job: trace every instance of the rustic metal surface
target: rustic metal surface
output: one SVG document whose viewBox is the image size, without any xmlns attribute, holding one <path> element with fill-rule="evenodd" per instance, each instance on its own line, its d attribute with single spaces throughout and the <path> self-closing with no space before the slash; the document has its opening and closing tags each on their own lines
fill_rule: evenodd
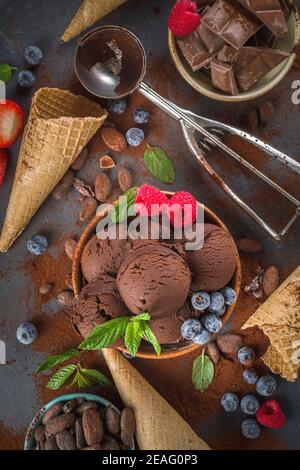
<svg viewBox="0 0 300 470">
<path fill-rule="evenodd" d="M 30 292 L 31 279 L 23 269 L 24 261 L 31 257 L 26 250 L 26 241 L 30 235 L 40 232 L 49 234 L 50 241 L 67 236 L 69 232 L 80 233 L 83 227 L 76 224 L 78 208 L 73 202 L 74 198 L 68 197 L 66 203 L 60 205 L 58 210 L 57 202 L 51 199 L 47 200 L 29 226 L 8 253 L 0 255 L 0 316 L 1 334 L 7 345 L 7 365 L 0 366 L 0 425 L 21 433 L 39 407 L 37 388 L 33 379 L 33 371 L 45 354 L 38 353 L 17 343 L 15 332 L 17 325 L 22 321 L 31 319 L 35 312 L 36 302 L 33 296 L 27 296 L 24 302 L 24 293 Z M 7 62 L 20 67 L 25 66 L 23 56 L 24 48 L 32 44 L 40 45 L 46 57 L 37 72 L 36 88 L 44 86 L 54 86 L 82 91 L 74 76 L 73 58 L 76 41 L 61 46 L 58 38 L 80 4 L 80 0 L 61 1 L 57 0 L 0 0 L 0 62 Z M 148 56 L 149 70 L 145 80 L 169 99 L 198 113 L 236 125 L 241 125 L 243 115 L 254 107 L 255 103 L 233 104 L 224 104 L 207 99 L 196 94 L 177 73 L 168 55 L 166 20 L 173 0 L 130 1 L 99 24 L 119 24 L 131 30 L 143 41 Z M 154 116 L 161 123 L 153 129 L 149 128 L 151 139 L 165 148 L 174 159 L 177 171 L 177 181 L 169 190 L 187 189 L 219 215 L 232 231 L 235 238 L 245 234 L 253 235 L 263 242 L 266 264 L 276 264 L 284 276 L 300 264 L 300 220 L 295 224 L 283 242 L 279 243 L 269 238 L 239 209 L 219 189 L 188 152 L 177 123 L 157 111 Z M 300 105 L 292 105 L 292 81 L 300 77 L 298 71 L 290 73 L 281 85 L 269 95 L 276 101 L 277 111 L 271 126 L 264 131 L 273 144 L 300 161 L 299 115 Z M 262 193 L 262 188 L 255 178 L 249 178 L 245 172 L 238 170 L 238 164 L 232 161 L 224 171 L 224 162 L 216 162 L 222 174 L 249 201 L 275 225 L 286 217 L 287 207 L 285 202 L 276 201 L 268 194 Z M 300 383 L 292 384 L 281 381 L 280 390 L 289 418 L 286 428 L 278 433 L 282 441 L 291 449 L 300 449 L 300 400 Z M 0 225 L 2 225 L 12 183 L 19 147 L 17 143 L 10 152 L 9 169 L 5 183 L 0 192 Z M 203 438 L 209 438 L 216 433 L 222 433 L 236 421 L 224 416 L 215 416 L 197 426 Z M 33 90 L 24 92 L 17 88 L 15 75 L 7 90 L 8 97 L 20 103 L 28 113 Z M 277 163 L 269 160 L 262 168 L 295 188 L 296 175 L 292 177 Z M 140 162 L 136 166 L 135 183 L 151 182 L 151 178 L 145 176 L 144 169 Z M 45 315 L 58 309 L 54 301 L 44 307 Z M 56 247 L 50 247 L 51 253 L 55 256 Z"/>
</svg>

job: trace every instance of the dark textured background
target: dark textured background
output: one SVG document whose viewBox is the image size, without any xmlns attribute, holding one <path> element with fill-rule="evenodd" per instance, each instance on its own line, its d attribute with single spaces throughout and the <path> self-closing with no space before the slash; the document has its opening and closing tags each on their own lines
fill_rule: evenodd
<svg viewBox="0 0 300 470">
<path fill-rule="evenodd" d="M 66 237 L 70 232 L 79 234 L 83 228 L 76 223 L 78 208 L 72 195 L 58 208 L 57 202 L 50 198 L 7 254 L 0 254 L 0 337 L 6 340 L 8 351 L 8 365 L 0 367 L 0 426 L 4 426 L 11 433 L 22 433 L 41 403 L 32 374 L 36 366 L 45 355 L 17 343 L 14 330 L 21 321 L 30 320 L 36 312 L 36 300 L 31 291 L 31 279 L 23 268 L 24 262 L 31 257 L 26 250 L 26 241 L 32 234 L 43 231 L 49 234 L 51 240 Z M 0 0 L 0 62 L 8 62 L 21 68 L 25 66 L 23 58 L 24 48 L 31 44 L 39 45 L 44 53 L 44 61 L 37 71 L 36 89 L 43 86 L 55 86 L 82 92 L 74 76 L 73 67 L 73 58 L 76 41 L 60 46 L 59 37 L 80 4 L 80 0 Z M 168 51 L 166 23 L 172 0 L 135 1 L 130 0 L 99 24 L 115 24 L 124 26 L 136 33 L 143 42 L 148 56 L 149 70 L 145 80 L 168 98 L 199 113 L 234 124 L 243 125 L 244 116 L 256 103 L 230 105 L 212 101 L 195 93 L 182 79 L 171 62 Z M 283 242 L 275 243 L 223 194 L 197 164 L 186 148 L 177 123 L 155 111 L 155 118 L 158 124 L 149 128 L 151 140 L 165 148 L 174 159 L 177 171 L 177 179 L 171 190 L 187 189 L 219 215 L 229 227 L 236 238 L 246 234 L 253 235 L 263 243 L 265 255 L 265 264 L 276 264 L 284 277 L 300 263 L 300 220 L 295 224 Z M 292 71 L 284 81 L 270 95 L 276 104 L 277 112 L 269 128 L 265 129 L 263 135 L 275 145 L 300 161 L 299 113 L 300 107 L 291 103 L 291 81 L 300 78 L 298 71 Z M 282 225 L 289 211 L 289 205 L 267 193 L 254 177 L 250 177 L 233 162 L 223 163 L 219 161 L 217 166 L 226 179 L 272 223 Z M 292 384 L 282 381 L 280 391 L 289 414 L 289 420 L 286 428 L 278 433 L 281 440 L 291 449 L 300 449 L 300 406 L 299 402 L 300 384 Z M 9 169 L 4 186 L 0 190 L 0 226 L 2 225 L 12 183 L 19 145 L 17 143 L 10 151 Z M 215 416 L 196 426 L 205 439 L 225 432 L 224 426 L 234 426 L 236 420 L 229 420 L 223 416 Z M 299 190 L 299 176 L 291 175 L 277 163 L 270 160 L 262 167 L 288 188 Z M 8 97 L 20 103 L 28 114 L 31 97 L 34 91 L 23 92 L 16 87 L 16 75 L 7 90 Z M 124 159 L 134 168 L 136 183 L 152 180 L 145 173 L 141 161 L 130 161 L 125 154 Z M 52 302 L 43 307 L 45 315 L 56 311 L 56 303 Z M 56 256 L 54 244 L 50 249 L 51 255 Z M 174 385 L 180 388 L 180 383 L 171 380 Z"/>
</svg>

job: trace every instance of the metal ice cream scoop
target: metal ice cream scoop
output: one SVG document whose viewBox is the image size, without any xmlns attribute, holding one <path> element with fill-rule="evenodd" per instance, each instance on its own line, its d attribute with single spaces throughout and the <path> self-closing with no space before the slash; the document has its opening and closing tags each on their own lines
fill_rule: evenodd
<svg viewBox="0 0 300 470">
<path fill-rule="evenodd" d="M 281 240 L 300 214 L 300 201 L 225 144 L 220 139 L 225 133 L 234 134 L 251 143 L 262 150 L 268 155 L 300 175 L 300 163 L 252 135 L 232 126 L 197 115 L 190 111 L 183 109 L 161 96 L 145 83 L 143 81 L 146 71 L 146 53 L 141 43 L 135 35 L 122 27 L 112 26 L 105 26 L 96 29 L 85 36 L 78 45 L 75 57 L 75 68 L 78 79 L 87 90 L 99 98 L 108 99 L 119 99 L 127 96 L 137 90 L 158 107 L 180 122 L 184 137 L 190 150 L 202 166 L 225 192 L 258 224 L 275 240 Z M 210 165 L 206 158 L 206 153 L 210 152 L 212 146 L 219 148 L 244 166 L 290 201 L 295 207 L 294 215 L 282 230 L 277 232 L 234 192 Z M 123 52 L 117 56 L 110 44 L 117 44 L 117 51 Z M 119 68 L 114 66 L 119 59 Z"/>
</svg>

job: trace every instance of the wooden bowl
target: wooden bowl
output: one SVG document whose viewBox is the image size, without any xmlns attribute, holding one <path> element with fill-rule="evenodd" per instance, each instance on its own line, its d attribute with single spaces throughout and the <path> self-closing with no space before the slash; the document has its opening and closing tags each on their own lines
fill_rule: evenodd
<svg viewBox="0 0 300 470">
<path fill-rule="evenodd" d="M 177 46 L 174 35 L 169 30 L 168 35 L 168 44 L 170 53 L 173 61 L 178 71 L 181 75 L 195 90 L 204 95 L 215 100 L 226 102 L 240 102 L 255 99 L 267 93 L 280 83 L 290 70 L 296 58 L 295 52 L 288 58 L 272 70 L 247 92 L 239 92 L 236 96 L 229 95 L 213 87 L 207 74 L 202 71 L 193 72 Z M 299 12 L 292 0 L 288 0 L 291 4 L 291 12 L 287 21 L 288 31 L 287 37 L 283 38 L 277 39 L 275 47 L 282 50 L 293 51 L 294 47 L 300 42 L 300 21 Z"/>
<path fill-rule="evenodd" d="M 72 280 L 75 297 L 79 297 L 82 287 L 82 275 L 80 262 L 83 250 L 87 242 L 95 233 L 97 224 L 104 216 L 106 212 L 104 212 L 95 216 L 89 223 L 83 232 L 78 243 L 73 257 L 72 268 Z M 146 343 L 142 344 L 139 352 L 137 353 L 137 357 L 148 359 L 168 359 L 182 356 L 203 347 L 188 341 L 184 340 L 176 344 L 162 345 L 162 351 L 160 356 L 157 356 L 153 351 L 152 346 Z M 235 274 L 231 283 L 238 297 L 241 286 L 241 264 L 238 252 L 236 249 L 236 256 L 237 262 Z M 205 222 L 214 224 L 228 231 L 227 227 L 225 225 L 218 217 L 215 213 L 205 206 L 204 207 L 204 218 Z M 228 306 L 226 313 L 222 318 L 223 327 L 230 318 L 236 305 Z M 165 191 L 166 196 L 171 196 L 175 193 Z M 123 346 L 118 348 L 123 352 L 128 352 Z"/>
</svg>

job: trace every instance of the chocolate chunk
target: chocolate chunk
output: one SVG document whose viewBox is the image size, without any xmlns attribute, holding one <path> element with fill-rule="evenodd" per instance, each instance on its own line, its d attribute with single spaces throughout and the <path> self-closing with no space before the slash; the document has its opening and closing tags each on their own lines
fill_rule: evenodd
<svg viewBox="0 0 300 470">
<path fill-rule="evenodd" d="M 240 4 L 241 4 L 254 15 L 262 21 L 274 35 L 278 37 L 282 37 L 286 35 L 288 30 L 283 10 L 282 9 L 279 0 L 238 0 Z"/>
<path fill-rule="evenodd" d="M 194 72 L 200 69 L 209 63 L 213 56 L 213 55 L 208 53 L 198 34 L 195 31 L 180 39 L 177 39 L 177 44 L 185 58 Z"/>
<path fill-rule="evenodd" d="M 212 84 L 217 88 L 231 95 L 238 95 L 238 89 L 235 78 L 232 66 L 229 64 L 222 63 L 215 59 L 211 63 L 211 70 Z"/>
<path fill-rule="evenodd" d="M 227 0 L 217 0 L 213 6 L 206 12 L 202 18 L 202 22 L 213 32 L 221 37 L 225 41 L 237 49 L 241 48 L 253 34 L 261 28 L 262 24 L 258 19 L 252 16 L 242 7 L 236 3 L 232 3 Z"/>
<path fill-rule="evenodd" d="M 222 49 L 219 52 L 217 56 L 217 59 L 221 62 L 223 62 L 228 63 L 232 65 L 236 60 L 238 55 L 238 51 L 234 48 L 233 47 L 228 45 L 224 45 Z"/>
<path fill-rule="evenodd" d="M 218 53 L 225 43 L 225 41 L 219 36 L 213 32 L 202 22 L 201 22 L 199 27 L 197 28 L 197 32 L 200 38 L 208 53 L 213 54 Z"/>
<path fill-rule="evenodd" d="M 239 51 L 239 55 L 234 67 L 236 80 L 237 80 L 238 84 L 243 91 L 247 91 L 269 72 L 282 62 L 288 58 L 291 54 L 276 49 L 245 47 Z"/>
</svg>

